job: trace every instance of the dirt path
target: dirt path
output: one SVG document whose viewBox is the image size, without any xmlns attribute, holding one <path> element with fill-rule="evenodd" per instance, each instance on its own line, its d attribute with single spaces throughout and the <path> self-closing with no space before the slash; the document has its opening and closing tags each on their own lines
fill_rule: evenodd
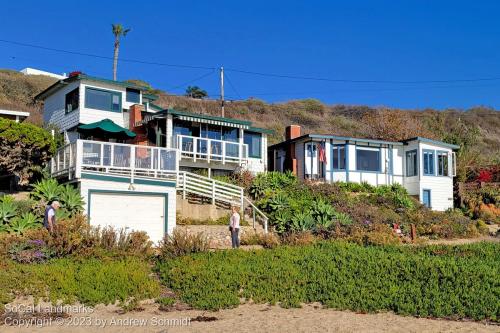
<svg viewBox="0 0 500 333">
<path fill-rule="evenodd" d="M 450 239 L 428 240 L 424 243 L 426 244 L 433 245 L 461 245 L 474 243 L 481 242 L 500 242 L 500 237 L 497 237 L 485 236 L 483 237 L 474 238 L 468 239 Z"/>
<path fill-rule="evenodd" d="M 390 313 L 370 314 L 358 314 L 347 311 L 337 311 L 322 308 L 318 305 L 311 304 L 299 309 L 283 309 L 276 306 L 260 305 L 242 305 L 234 309 L 211 312 L 192 310 L 173 311 L 169 312 L 160 311 L 155 304 L 145 305 L 143 311 L 118 314 L 115 306 L 98 306 L 92 314 L 87 313 L 73 314 L 70 318 L 62 319 L 54 318 L 41 327 L 0 326 L 0 332 L 4 333 L 23 332 L 52 332 L 56 333 L 67 332 L 75 333 L 92 332 L 109 332 L 113 333 L 124 332 L 156 332 L 160 333 L 187 332 L 299 332 L 368 332 L 372 333 L 381 332 L 500 332 L 500 326 L 474 322 L 463 322 L 398 316 Z M 81 318 L 79 324 L 75 318 Z"/>
</svg>

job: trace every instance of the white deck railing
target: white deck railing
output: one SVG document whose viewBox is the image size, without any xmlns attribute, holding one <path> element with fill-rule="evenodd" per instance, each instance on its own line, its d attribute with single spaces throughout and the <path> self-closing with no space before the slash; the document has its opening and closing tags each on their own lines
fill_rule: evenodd
<svg viewBox="0 0 500 333">
<path fill-rule="evenodd" d="M 182 192 L 184 200 L 188 192 L 200 196 L 210 198 L 213 205 L 217 201 L 219 201 L 239 206 L 243 204 L 244 195 L 242 187 L 231 184 L 193 173 L 184 171 L 180 171 L 178 174 L 177 185 L 178 190 Z"/>
<path fill-rule="evenodd" d="M 190 158 L 195 162 L 198 160 L 206 161 L 208 163 L 212 162 L 225 164 L 226 163 L 238 163 L 240 164 L 247 159 L 248 153 L 248 145 L 237 142 L 219 140 L 182 135 L 178 135 L 175 137 L 176 147 L 180 150 L 181 158 Z"/>
<path fill-rule="evenodd" d="M 67 145 L 59 149 L 51 160 L 50 171 L 52 176 L 59 176 L 67 173 L 69 178 L 80 178 L 82 171 L 92 171 L 104 173 L 108 173 L 158 178 L 175 178 L 179 167 L 178 151 L 176 149 L 115 143 L 84 140 L 77 140 L 76 142 Z"/>
</svg>

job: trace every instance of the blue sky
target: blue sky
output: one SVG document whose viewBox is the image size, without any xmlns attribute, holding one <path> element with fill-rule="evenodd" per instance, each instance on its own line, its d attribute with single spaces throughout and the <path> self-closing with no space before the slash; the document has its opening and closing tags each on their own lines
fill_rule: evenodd
<svg viewBox="0 0 500 333">
<path fill-rule="evenodd" d="M 254 97 L 274 102 L 311 97 L 332 104 L 356 104 L 410 108 L 466 108 L 478 105 L 500 108 L 500 25 L 498 21 L 499 1 L 215 1 L 121 1 L 118 7 L 115 1 L 33 1 L 17 0 L 3 3 L 0 12 L 0 39 L 112 57 L 113 41 L 110 24 L 117 21 L 133 29 L 122 42 L 119 57 L 153 62 L 218 68 L 222 64 L 226 69 L 226 95 L 231 99 Z M 60 53 L 14 45 L 0 42 L 0 68 L 20 69 L 28 66 L 55 72 L 83 71 L 89 74 L 111 78 L 112 60 Z M 149 82 L 155 87 L 182 95 L 188 82 L 206 74 L 205 78 L 192 83 L 205 89 L 215 98 L 218 94 L 218 71 L 160 66 L 121 62 L 118 69 L 118 79 L 138 78 Z M 290 79 L 244 74 L 230 69 L 283 75 L 361 81 L 398 81 L 398 83 L 377 82 L 365 83 Z M 473 79 L 478 78 L 499 78 L 483 81 L 428 83 L 401 83 L 401 81 L 421 81 Z"/>
</svg>

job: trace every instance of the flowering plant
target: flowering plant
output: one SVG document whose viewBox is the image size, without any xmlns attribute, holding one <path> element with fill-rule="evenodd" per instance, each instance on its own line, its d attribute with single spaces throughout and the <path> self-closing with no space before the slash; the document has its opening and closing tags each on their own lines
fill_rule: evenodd
<svg viewBox="0 0 500 333">
<path fill-rule="evenodd" d="M 34 240 L 29 240 L 16 243 L 11 246 L 9 250 L 9 253 L 12 259 L 18 262 L 23 263 L 38 263 L 43 262 L 49 259 L 55 255 L 54 251 L 51 250 L 43 240 L 38 239 Z"/>
</svg>

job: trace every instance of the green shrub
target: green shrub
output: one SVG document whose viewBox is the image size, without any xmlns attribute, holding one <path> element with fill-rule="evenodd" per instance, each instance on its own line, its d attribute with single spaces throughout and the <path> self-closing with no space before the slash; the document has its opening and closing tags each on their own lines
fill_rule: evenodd
<svg viewBox="0 0 500 333">
<path fill-rule="evenodd" d="M 174 298 L 168 297 L 161 297 L 157 299 L 156 298 L 156 303 L 160 305 L 160 308 L 168 308 L 174 305 L 176 301 Z"/>
<path fill-rule="evenodd" d="M 6 228 L 6 230 L 12 233 L 21 234 L 26 233 L 27 230 L 41 227 L 42 225 L 40 219 L 36 216 L 30 212 L 28 213 L 23 213 L 22 215 L 14 217 Z"/>
<path fill-rule="evenodd" d="M 75 188 L 70 185 L 61 186 L 59 195 L 59 199 L 61 202 L 61 208 L 67 212 L 68 212 L 69 216 L 73 216 L 83 211 L 83 206 L 84 202 L 79 190 Z"/>
<path fill-rule="evenodd" d="M 117 229 L 110 227 L 103 228 L 90 226 L 85 216 L 81 215 L 76 216 L 65 220 L 58 221 L 49 240 L 49 245 L 59 258 L 73 254 L 84 256 L 100 256 L 104 252 L 110 255 L 123 255 L 150 256 L 152 253 L 152 243 L 145 232 L 126 232 L 122 229 Z"/>
<path fill-rule="evenodd" d="M 0 175 L 9 175 L 13 174 L 17 176 L 21 185 L 27 185 L 30 180 L 41 174 L 42 169 L 50 159 L 56 148 L 54 140 L 49 132 L 44 129 L 32 124 L 26 122 L 20 123 L 2 118 L 0 118 Z"/>
<path fill-rule="evenodd" d="M 56 179 L 52 178 L 46 178 L 48 179 L 43 179 L 36 183 L 33 187 L 33 189 L 30 194 L 31 198 L 38 201 L 42 201 L 48 203 L 59 199 L 61 192 L 62 188 L 59 184 Z"/>
<path fill-rule="evenodd" d="M 272 171 L 274 172 L 261 173 L 256 176 L 249 190 L 253 197 L 257 199 L 262 197 L 266 191 L 274 191 L 297 183 L 297 179 L 289 170 L 285 173 L 278 172 Z"/>
<path fill-rule="evenodd" d="M 39 265 L 29 265 L 0 263 L 0 280 L 4 282 L 0 286 L 0 301 L 4 304 L 12 300 L 10 293 L 25 295 L 33 295 L 36 299 L 40 298 L 49 300 L 55 304 L 59 301 L 70 304 L 77 301 L 90 306 L 98 304 L 113 304 L 117 301 L 124 305 L 131 300 L 139 301 L 145 299 L 154 298 L 159 295 L 160 288 L 159 284 L 151 275 L 151 270 L 148 263 L 137 258 L 126 257 L 119 260 L 109 260 L 85 259 L 75 260 L 71 258 L 55 259 L 47 263 Z"/>
<path fill-rule="evenodd" d="M 0 197 L 0 230 L 6 227 L 12 218 L 16 216 L 17 210 L 14 200 L 15 199 L 11 196 L 4 196 Z"/>
<path fill-rule="evenodd" d="M 205 235 L 201 233 L 195 234 L 191 234 L 184 230 L 179 229 L 175 229 L 172 235 L 166 235 L 160 244 L 160 256 L 165 259 L 168 258 L 172 258 L 188 254 L 207 251 L 209 248 L 209 241 Z"/>
<path fill-rule="evenodd" d="M 427 247 L 360 246 L 352 243 L 334 242 L 321 242 L 314 245 L 291 247 L 279 247 L 273 250 L 248 252 L 230 251 L 197 254 L 159 262 L 157 267 L 162 281 L 180 295 L 181 299 L 196 308 L 213 310 L 238 306 L 242 298 L 258 303 L 278 303 L 285 307 L 298 307 L 302 303 L 320 302 L 331 308 L 364 312 L 393 311 L 398 314 L 411 315 L 422 317 L 468 318 L 476 320 L 500 321 L 500 310 L 498 300 L 500 296 L 500 244 L 486 243 L 452 247 L 435 246 Z"/>
</svg>

